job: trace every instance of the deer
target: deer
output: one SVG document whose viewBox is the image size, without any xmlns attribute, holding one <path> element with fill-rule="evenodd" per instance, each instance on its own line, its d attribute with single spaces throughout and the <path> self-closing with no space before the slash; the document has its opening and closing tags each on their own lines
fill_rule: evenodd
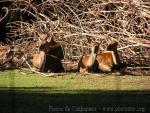
<svg viewBox="0 0 150 113">
<path fill-rule="evenodd" d="M 2 64 L 0 64 L 0 70 L 5 70 L 16 69 L 23 65 L 26 59 L 26 54 L 25 56 L 24 52 L 20 51 L 9 50 L 9 52 L 5 53 L 5 58 L 2 60 L 4 60 Z"/>
<path fill-rule="evenodd" d="M 63 72 L 64 70 L 63 66 L 61 62 L 61 61 L 64 57 L 62 48 L 60 44 L 55 41 L 53 37 L 47 34 L 48 35 L 42 35 L 45 39 L 41 41 L 41 43 L 39 47 L 39 52 L 33 56 L 32 65 L 33 63 L 33 68 L 38 71 L 45 72 Z"/>
<path fill-rule="evenodd" d="M 100 71 L 106 72 L 110 72 L 114 69 L 120 66 L 121 63 L 120 58 L 118 54 L 117 47 L 118 43 L 116 42 L 109 44 L 104 52 L 102 53 L 97 54 L 96 59 L 98 63 L 99 66 L 98 67 Z"/>
<path fill-rule="evenodd" d="M 98 64 L 96 61 L 96 57 L 99 49 L 99 43 L 95 42 L 88 38 L 87 37 L 89 45 L 91 50 L 90 54 L 82 55 L 82 56 L 79 61 L 78 64 L 78 71 L 82 73 L 86 73 L 93 72 L 97 71 L 97 68 L 96 68 Z"/>
</svg>

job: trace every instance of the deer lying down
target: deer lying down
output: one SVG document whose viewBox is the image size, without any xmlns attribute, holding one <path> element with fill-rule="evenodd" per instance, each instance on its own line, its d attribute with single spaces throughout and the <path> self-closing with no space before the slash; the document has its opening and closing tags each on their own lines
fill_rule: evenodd
<svg viewBox="0 0 150 113">
<path fill-rule="evenodd" d="M 107 47 L 106 51 L 103 53 L 97 54 L 97 55 L 96 59 L 99 65 L 99 70 L 103 71 L 104 72 L 109 72 L 113 70 L 115 68 L 120 65 L 120 59 L 118 54 L 117 47 L 118 43 L 116 41 L 115 43 L 109 44 Z"/>
<path fill-rule="evenodd" d="M 63 66 L 61 62 L 61 59 L 65 58 L 64 57 L 62 49 L 59 43 L 55 42 L 53 38 L 51 37 L 46 37 L 45 41 L 46 39 L 46 41 L 40 45 L 39 49 L 39 53 L 35 54 L 33 57 L 32 64 L 33 62 L 33 67 L 36 71 L 47 72 L 63 72 L 64 70 Z"/>
<path fill-rule="evenodd" d="M 83 55 L 80 59 L 78 65 L 78 71 L 81 72 L 87 72 L 85 73 L 89 72 L 93 72 L 97 70 L 96 68 L 98 64 L 96 61 L 96 56 L 99 49 L 99 44 L 95 42 L 95 43 L 91 41 L 93 40 L 88 39 L 89 44 L 90 42 L 91 49 L 91 53 L 86 55 Z"/>
<path fill-rule="evenodd" d="M 64 72 L 64 69 L 60 59 L 57 58 L 57 57 L 50 55 L 46 55 L 44 51 L 40 51 L 40 52 L 34 55 L 32 63 L 33 63 L 33 69 L 40 72 L 55 72 L 53 73 L 58 72 Z"/>
<path fill-rule="evenodd" d="M 13 51 L 8 51 L 10 52 L 6 54 L 6 58 L 5 62 L 0 65 L 0 70 L 5 70 L 16 69 L 24 65 L 24 63 L 26 59 L 25 54 L 24 53 L 20 51 L 15 51 L 17 52 Z"/>
</svg>

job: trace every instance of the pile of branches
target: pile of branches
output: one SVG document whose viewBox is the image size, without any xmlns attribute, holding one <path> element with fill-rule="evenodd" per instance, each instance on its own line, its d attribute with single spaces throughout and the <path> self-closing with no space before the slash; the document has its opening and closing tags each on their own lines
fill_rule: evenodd
<svg viewBox="0 0 150 113">
<path fill-rule="evenodd" d="M 64 59 L 64 63 L 69 65 L 69 63 L 76 64 L 80 57 L 84 54 L 89 52 L 89 49 L 87 45 L 87 36 L 100 43 L 100 52 L 104 51 L 107 45 L 116 40 L 119 44 L 118 50 L 121 57 L 122 61 L 127 63 L 129 67 L 130 66 L 138 66 L 149 67 L 150 65 L 150 16 L 150 4 L 149 0 L 40 0 L 42 1 L 34 0 L 19 0 L 15 1 L 13 0 L 8 7 L 3 8 L 3 12 L 5 12 L 5 18 L 11 18 L 7 23 L 6 27 L 9 32 L 7 32 L 7 40 L 9 41 L 10 45 L 20 49 L 32 57 L 34 53 L 38 51 L 39 34 L 44 33 L 48 33 L 52 35 L 57 42 L 60 42 L 63 48 L 65 57 Z M 1 22 L 6 19 L 1 18 Z"/>
</svg>

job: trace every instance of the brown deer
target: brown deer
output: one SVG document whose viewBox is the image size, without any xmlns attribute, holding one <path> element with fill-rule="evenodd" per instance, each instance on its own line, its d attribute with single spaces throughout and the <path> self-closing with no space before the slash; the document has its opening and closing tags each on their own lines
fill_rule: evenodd
<svg viewBox="0 0 150 113">
<path fill-rule="evenodd" d="M 117 49 L 117 47 L 118 43 L 116 42 L 113 43 L 108 45 L 105 52 L 103 53 L 97 54 L 97 55 L 96 59 L 99 65 L 99 70 L 103 71 L 104 72 L 108 72 L 112 71 L 113 68 L 115 68 L 121 64 Z"/>
<path fill-rule="evenodd" d="M 95 72 L 97 69 L 96 68 L 98 64 L 96 61 L 96 56 L 99 49 L 99 43 L 95 42 L 94 42 L 90 39 L 88 37 L 88 42 L 91 48 L 91 53 L 89 54 L 83 55 L 80 59 L 78 65 L 78 71 L 81 72 L 85 72 L 86 73 L 91 72 Z"/>
<path fill-rule="evenodd" d="M 64 56 L 62 48 L 60 44 L 61 43 L 56 42 L 53 37 L 54 36 L 48 35 L 47 36 L 45 39 L 47 40 L 42 42 L 44 43 L 41 43 L 40 47 L 40 51 L 44 51 L 47 55 L 52 55 L 60 59 L 61 61 L 64 57 Z"/>
<path fill-rule="evenodd" d="M 23 52 L 19 51 L 11 51 L 13 50 L 9 51 L 6 55 L 4 62 L 1 64 L 0 65 L 0 70 L 7 70 L 14 69 L 18 68 L 23 65 L 26 59 L 25 54 Z"/>
<path fill-rule="evenodd" d="M 44 72 L 52 72 L 56 73 L 63 72 L 65 71 L 61 61 L 60 59 L 52 55 L 46 55 L 46 60 L 44 70 Z"/>
<path fill-rule="evenodd" d="M 64 70 L 63 66 L 61 62 L 61 59 L 65 58 L 64 57 L 62 48 L 60 44 L 54 41 L 53 37 L 52 37 L 49 35 L 43 35 L 45 38 L 40 45 L 39 49 L 39 53 L 35 54 L 33 57 L 33 62 L 32 60 L 33 66 L 33 68 L 38 71 L 47 72 L 63 72 Z"/>
<path fill-rule="evenodd" d="M 33 58 L 32 62 L 33 68 L 34 70 L 42 72 L 43 71 L 44 71 L 45 62 L 46 58 L 46 55 L 44 51 L 39 51 L 39 53 L 36 53 Z"/>
</svg>

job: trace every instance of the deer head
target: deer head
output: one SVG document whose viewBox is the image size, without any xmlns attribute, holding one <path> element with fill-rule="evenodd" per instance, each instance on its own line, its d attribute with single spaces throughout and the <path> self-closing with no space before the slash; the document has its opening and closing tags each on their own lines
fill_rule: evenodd
<svg viewBox="0 0 150 113">
<path fill-rule="evenodd" d="M 59 43 L 55 41 L 53 36 L 48 34 L 49 35 L 45 35 L 42 37 L 46 36 L 45 37 L 42 43 L 41 44 L 39 49 L 41 50 L 39 51 L 43 51 L 48 55 L 52 55 L 60 59 L 63 59 L 64 57 L 63 51 L 61 46 L 60 43 Z"/>
</svg>

